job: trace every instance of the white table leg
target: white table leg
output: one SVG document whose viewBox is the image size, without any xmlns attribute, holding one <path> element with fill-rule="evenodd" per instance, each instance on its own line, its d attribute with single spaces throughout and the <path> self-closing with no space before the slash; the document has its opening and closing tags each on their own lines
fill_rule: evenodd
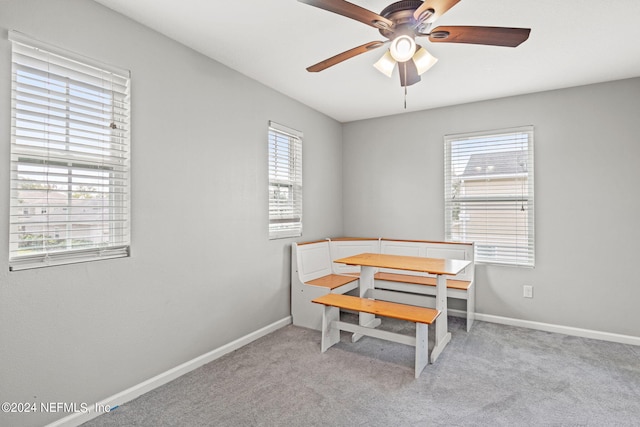
<svg viewBox="0 0 640 427">
<path fill-rule="evenodd" d="M 451 335 L 448 330 L 446 287 L 446 277 L 443 275 L 437 275 L 436 296 L 436 309 L 440 311 L 440 315 L 435 319 L 435 342 L 434 347 L 431 353 L 431 363 L 435 362 L 442 351 L 451 338 Z"/>
<path fill-rule="evenodd" d="M 359 296 L 366 299 L 368 291 L 374 289 L 374 279 L 375 267 L 362 266 L 361 269 L 359 281 Z M 359 325 L 371 328 L 374 328 L 381 324 L 381 320 L 375 317 L 375 315 L 361 312 L 359 315 Z M 355 333 L 352 336 L 352 343 L 357 341 L 364 335 Z"/>
</svg>

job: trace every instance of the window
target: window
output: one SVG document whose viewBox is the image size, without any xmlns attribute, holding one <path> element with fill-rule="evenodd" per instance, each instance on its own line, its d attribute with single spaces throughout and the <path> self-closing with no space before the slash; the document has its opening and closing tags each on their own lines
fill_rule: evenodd
<svg viewBox="0 0 640 427">
<path fill-rule="evenodd" d="M 130 77 L 128 71 L 120 70 L 39 42 L 13 31 L 8 35 L 12 43 L 12 87 L 10 209 L 9 265 L 12 270 L 127 256 L 130 242 L 129 156 L 130 152 L 129 135 L 129 95 Z"/>
<path fill-rule="evenodd" d="M 272 239 L 301 236 L 302 232 L 302 133 L 270 121 L 268 134 L 269 170 L 269 238 Z"/>
<path fill-rule="evenodd" d="M 476 243 L 475 261 L 534 267 L 534 187 L 533 126 L 480 133 L 445 135 L 445 238 L 449 241 L 467 241 Z"/>
</svg>

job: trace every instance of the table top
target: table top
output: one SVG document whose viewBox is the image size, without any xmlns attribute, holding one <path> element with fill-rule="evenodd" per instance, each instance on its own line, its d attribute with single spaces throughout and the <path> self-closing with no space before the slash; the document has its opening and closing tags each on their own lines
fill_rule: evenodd
<svg viewBox="0 0 640 427">
<path fill-rule="evenodd" d="M 447 259 L 394 255 L 371 253 L 363 253 L 335 260 L 334 262 L 350 265 L 355 265 L 413 271 L 439 275 L 456 275 L 472 262 L 465 260 Z"/>
</svg>

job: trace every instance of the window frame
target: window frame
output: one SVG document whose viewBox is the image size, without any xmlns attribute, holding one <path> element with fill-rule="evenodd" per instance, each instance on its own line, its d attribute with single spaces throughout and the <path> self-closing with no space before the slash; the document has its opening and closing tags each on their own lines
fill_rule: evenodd
<svg viewBox="0 0 640 427">
<path fill-rule="evenodd" d="M 513 128 L 458 134 L 444 135 L 444 194 L 445 240 L 453 242 L 473 241 L 476 247 L 475 262 L 535 268 L 534 139 L 534 128 L 530 125 Z M 483 169 L 480 164 L 490 165 Z"/>
<path fill-rule="evenodd" d="M 37 40 L 16 31 L 9 31 L 9 39 L 12 43 L 12 78 L 10 182 L 9 270 L 13 271 L 130 256 L 130 72 Z"/>
<path fill-rule="evenodd" d="M 268 232 L 270 240 L 296 237 L 302 236 L 303 221 L 302 202 L 303 191 L 302 176 L 302 132 L 296 130 L 269 120 L 268 133 Z M 276 191 L 279 195 L 281 190 L 288 190 L 283 192 L 285 197 L 275 197 Z"/>
</svg>

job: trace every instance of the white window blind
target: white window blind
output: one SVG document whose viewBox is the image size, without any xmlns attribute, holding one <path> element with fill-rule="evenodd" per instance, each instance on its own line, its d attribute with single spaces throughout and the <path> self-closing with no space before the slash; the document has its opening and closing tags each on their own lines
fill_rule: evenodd
<svg viewBox="0 0 640 427">
<path fill-rule="evenodd" d="M 130 77 L 128 71 L 117 69 L 46 44 L 12 31 L 9 36 L 12 43 L 12 95 L 10 181 L 10 269 L 14 270 L 125 256 L 129 254 L 130 234 L 129 162 L 130 158 Z"/>
<path fill-rule="evenodd" d="M 269 122 L 268 137 L 269 167 L 269 238 L 272 239 L 302 236 L 302 133 L 273 122 Z"/>
<path fill-rule="evenodd" d="M 445 136 L 445 236 L 448 241 L 461 241 L 476 242 L 476 262 L 517 265 L 533 267 L 534 263 L 534 134 L 532 125 L 519 128 L 487 132 L 451 135 Z"/>
</svg>

